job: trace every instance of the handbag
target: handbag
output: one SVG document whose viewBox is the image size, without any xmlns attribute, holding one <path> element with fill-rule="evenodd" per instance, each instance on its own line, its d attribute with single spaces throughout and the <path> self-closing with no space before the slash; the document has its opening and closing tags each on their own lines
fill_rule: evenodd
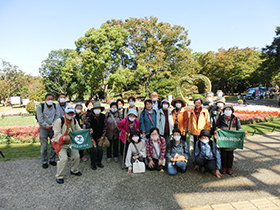
<svg viewBox="0 0 280 210">
<path fill-rule="evenodd" d="M 145 171 L 145 166 L 144 162 L 140 162 L 137 158 L 136 160 L 133 164 L 133 173 L 144 173 Z"/>
<path fill-rule="evenodd" d="M 105 135 L 103 142 L 103 147 L 110 147 L 110 142 L 106 136 Z"/>
</svg>

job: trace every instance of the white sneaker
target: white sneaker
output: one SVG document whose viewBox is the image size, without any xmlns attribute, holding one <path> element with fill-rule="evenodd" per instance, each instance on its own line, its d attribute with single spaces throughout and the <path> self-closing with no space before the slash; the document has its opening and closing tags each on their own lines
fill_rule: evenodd
<svg viewBox="0 0 280 210">
<path fill-rule="evenodd" d="M 107 163 L 111 162 L 111 158 L 107 158 Z"/>
<path fill-rule="evenodd" d="M 114 162 L 118 162 L 119 161 L 118 157 L 114 157 Z"/>
</svg>

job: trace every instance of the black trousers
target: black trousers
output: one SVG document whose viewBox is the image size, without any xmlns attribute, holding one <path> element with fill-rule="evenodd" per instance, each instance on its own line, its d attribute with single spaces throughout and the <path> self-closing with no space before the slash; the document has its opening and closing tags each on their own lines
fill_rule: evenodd
<svg viewBox="0 0 280 210">
<path fill-rule="evenodd" d="M 160 160 L 154 158 L 152 159 L 154 163 L 153 169 L 152 167 L 151 169 L 148 165 L 147 168 L 150 170 L 155 170 L 159 171 L 164 168 L 163 167 L 162 165 L 158 165 L 158 161 Z"/>
<path fill-rule="evenodd" d="M 90 150 L 91 156 L 91 165 L 94 166 L 97 164 L 95 163 L 101 163 L 103 154 L 103 145 L 99 146 L 98 143 L 98 142 L 96 142 L 96 148 L 92 147 Z"/>
<path fill-rule="evenodd" d="M 224 168 L 232 168 L 234 156 L 233 151 L 228 151 L 225 149 L 221 149 L 221 166 Z"/>
<path fill-rule="evenodd" d="M 80 158 L 84 157 L 83 156 L 84 150 L 79 150 Z"/>
<path fill-rule="evenodd" d="M 196 143 L 199 139 L 197 135 L 193 135 L 194 137 L 194 151 L 195 149 Z"/>
<path fill-rule="evenodd" d="M 110 143 L 110 145 L 111 146 L 107 147 L 107 158 L 111 158 L 112 156 L 112 147 L 113 149 L 113 157 L 118 157 L 119 150 L 118 146 L 119 148 L 119 138 L 115 139 L 117 138 L 112 138 L 114 139 L 108 139 Z"/>
<path fill-rule="evenodd" d="M 204 158 L 198 156 L 196 157 L 195 158 L 195 164 L 200 166 L 201 167 L 206 167 L 208 171 L 214 171 L 216 168 L 216 162 L 213 158 L 213 160 L 207 160 Z"/>
</svg>

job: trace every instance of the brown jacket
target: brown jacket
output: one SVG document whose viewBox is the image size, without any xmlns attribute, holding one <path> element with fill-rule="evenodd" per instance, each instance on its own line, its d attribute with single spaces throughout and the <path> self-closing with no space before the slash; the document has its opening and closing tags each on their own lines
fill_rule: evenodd
<svg viewBox="0 0 280 210">
<path fill-rule="evenodd" d="M 183 107 L 180 112 L 178 114 L 178 128 L 181 132 L 182 134 L 185 128 L 186 129 L 188 130 L 188 111 L 183 109 Z M 172 110 L 173 126 L 175 129 L 175 121 L 176 117 L 175 110 L 176 109 Z"/>
<path fill-rule="evenodd" d="M 191 109 L 189 120 L 188 129 L 192 135 L 200 135 L 201 130 L 206 129 L 210 131 L 210 118 L 208 110 L 204 108 L 203 107 L 199 115 L 198 122 L 196 120 L 196 116 L 193 108 L 192 111 Z"/>
</svg>

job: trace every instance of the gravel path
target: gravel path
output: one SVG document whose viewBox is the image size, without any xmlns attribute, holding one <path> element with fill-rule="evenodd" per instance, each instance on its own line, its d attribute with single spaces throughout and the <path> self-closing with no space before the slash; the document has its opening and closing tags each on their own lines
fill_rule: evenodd
<svg viewBox="0 0 280 210">
<path fill-rule="evenodd" d="M 81 162 L 79 168 L 83 174 L 80 178 L 70 175 L 70 162 L 68 161 L 66 170 L 65 183 L 60 185 L 55 182 L 56 167 L 51 166 L 47 169 L 42 169 L 39 158 L 31 159 L 18 159 L 10 161 L 4 161 L 0 158 L 0 209 L 79 209 L 176 209 L 189 208 L 207 205 L 252 200 L 267 197 L 280 195 L 280 165 L 279 161 L 280 157 L 280 137 L 279 132 L 267 135 L 248 137 L 246 140 L 244 150 L 236 150 L 232 176 L 224 175 L 220 180 L 208 173 L 203 175 L 192 170 L 193 164 L 189 161 L 187 173 L 183 174 L 180 173 L 175 176 L 170 176 L 165 173 L 147 171 L 145 174 L 126 174 L 126 170 L 120 170 L 120 163 L 107 163 L 103 161 L 105 168 L 94 171 L 89 167 L 89 162 Z"/>
</svg>

